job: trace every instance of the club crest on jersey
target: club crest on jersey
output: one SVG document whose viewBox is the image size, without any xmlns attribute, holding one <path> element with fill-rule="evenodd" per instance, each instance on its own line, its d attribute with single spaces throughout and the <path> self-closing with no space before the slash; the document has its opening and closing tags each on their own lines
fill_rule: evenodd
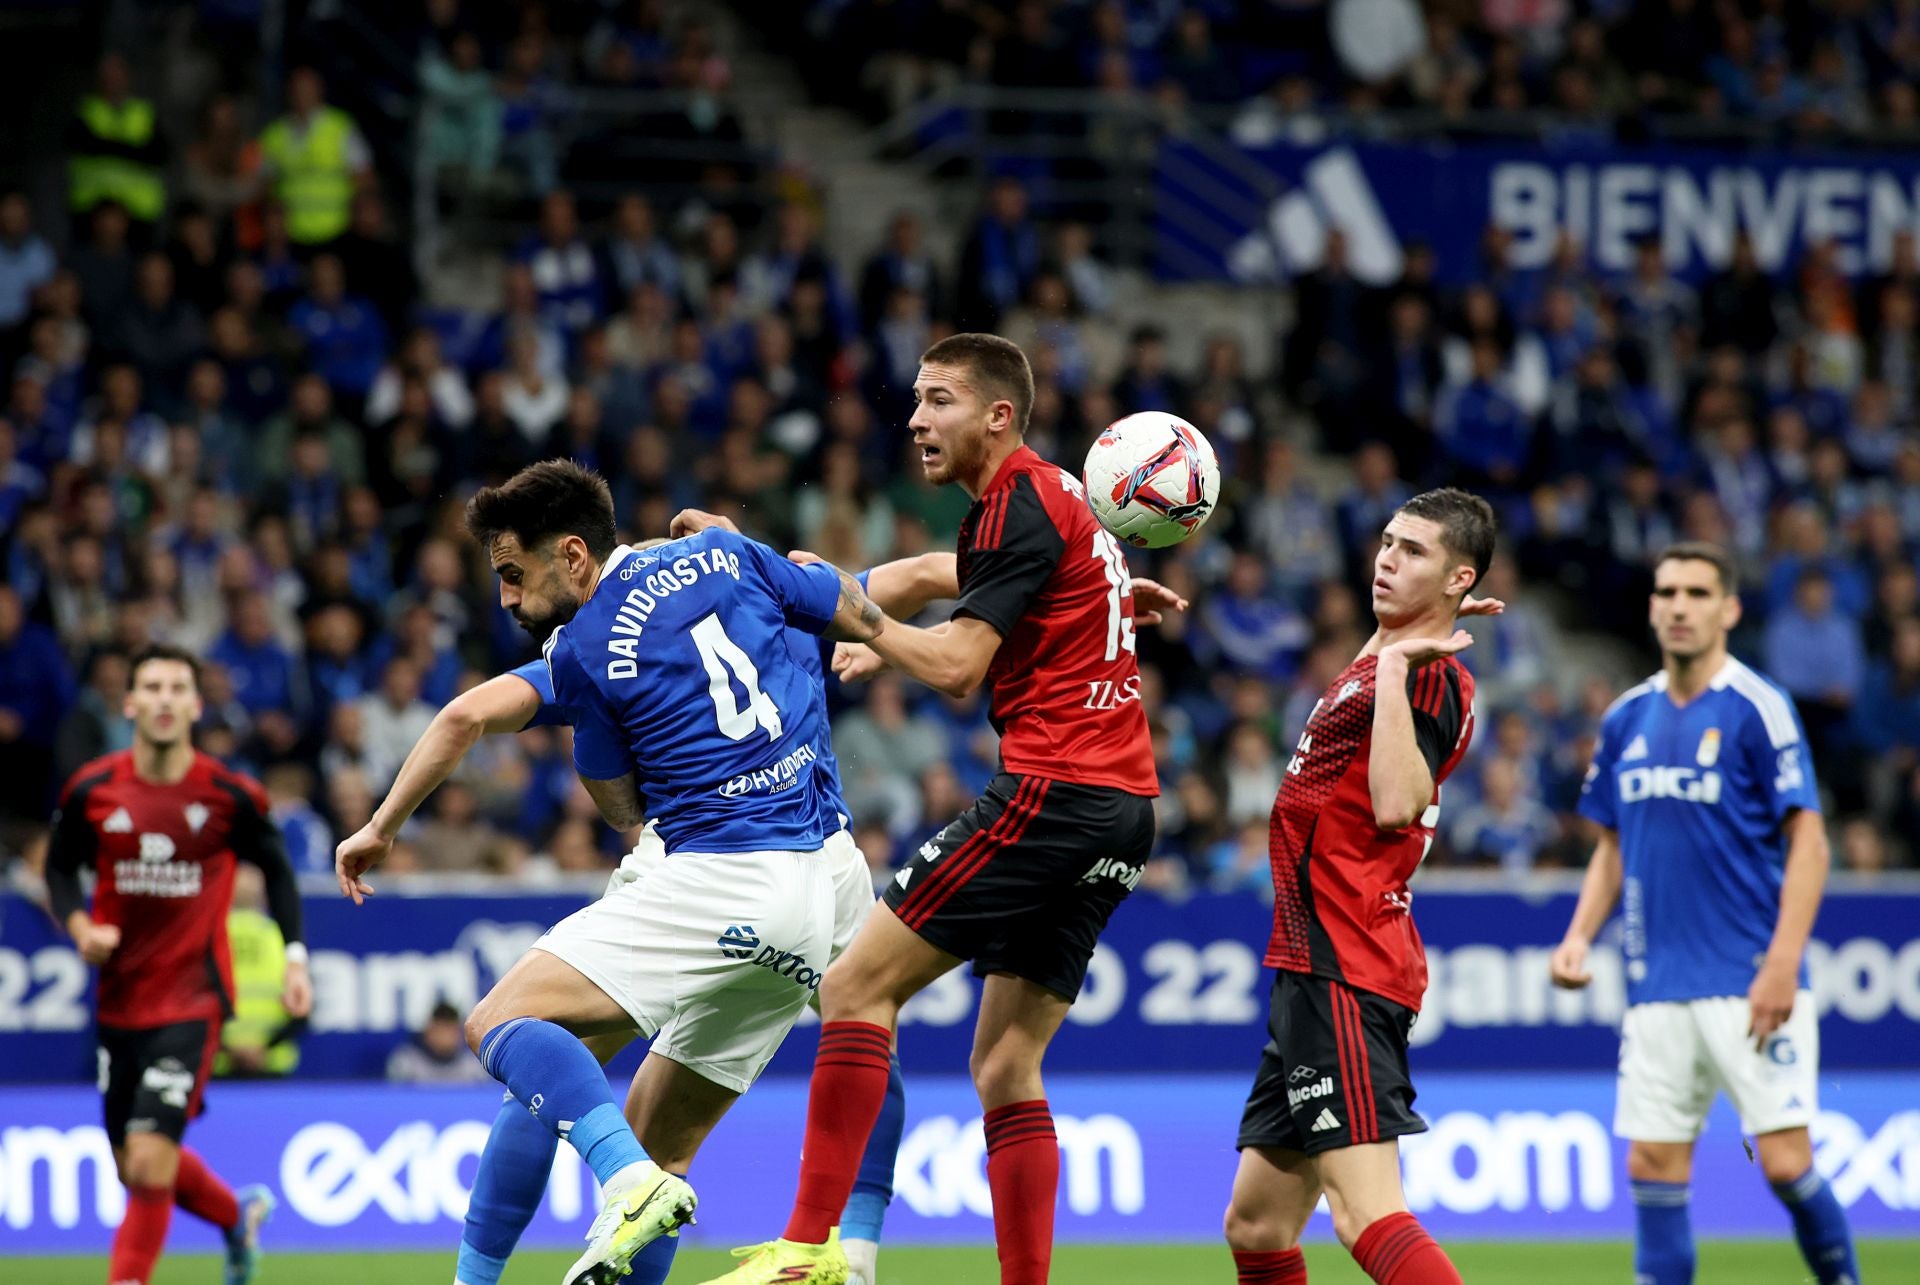
<svg viewBox="0 0 1920 1285">
<path fill-rule="evenodd" d="M 203 804 L 196 802 L 186 806 L 184 813 L 187 823 L 194 834 L 199 834 L 210 816 L 210 810 Z"/>
<path fill-rule="evenodd" d="M 1721 744 L 1721 733 L 1717 727 L 1710 727 L 1703 734 L 1696 751 L 1696 764 L 1703 768 L 1711 767 L 1716 763 L 1719 756 Z"/>
</svg>

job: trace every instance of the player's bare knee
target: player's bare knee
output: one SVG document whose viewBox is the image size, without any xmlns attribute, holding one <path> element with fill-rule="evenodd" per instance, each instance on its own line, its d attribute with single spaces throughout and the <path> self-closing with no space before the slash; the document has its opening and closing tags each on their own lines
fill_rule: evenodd
<svg viewBox="0 0 1920 1285">
<path fill-rule="evenodd" d="M 1223 1232 L 1229 1248 L 1237 1252 L 1272 1252 L 1294 1248 L 1303 1229 L 1299 1220 L 1287 1218 L 1285 1211 L 1245 1200 L 1237 1192 L 1228 1204 L 1223 1221 Z"/>
<path fill-rule="evenodd" d="M 468 1046 L 477 1057 L 481 1054 L 481 1046 L 486 1034 L 496 1024 L 487 1000 L 483 999 L 467 1017 L 463 1029 Z"/>
<path fill-rule="evenodd" d="M 1691 1176 L 1691 1158 L 1689 1150 L 1678 1144 L 1631 1142 L 1628 1150 L 1627 1167 L 1630 1180 L 1637 1182 L 1688 1183 Z"/>
<path fill-rule="evenodd" d="M 161 1134 L 134 1134 L 129 1140 L 121 1167 L 122 1179 L 128 1187 L 168 1187 L 176 1180 L 178 1168 L 178 1145 Z"/>
<path fill-rule="evenodd" d="M 1787 1135 L 1762 1138 L 1759 1147 L 1760 1168 L 1769 1184 L 1780 1185 L 1793 1183 L 1804 1175 L 1813 1163 L 1811 1141 L 1802 1130 L 1797 1136 Z"/>
<path fill-rule="evenodd" d="M 976 1046 L 970 1059 L 970 1073 L 983 1106 L 991 1107 L 1029 1100 L 1043 1096 L 1039 1059 L 1024 1045 L 1001 1043 L 985 1047 Z"/>
</svg>

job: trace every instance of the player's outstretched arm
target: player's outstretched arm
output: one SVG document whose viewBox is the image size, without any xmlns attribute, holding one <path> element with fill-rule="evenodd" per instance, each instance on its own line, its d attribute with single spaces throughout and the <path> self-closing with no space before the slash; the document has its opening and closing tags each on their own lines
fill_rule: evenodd
<svg viewBox="0 0 1920 1285">
<path fill-rule="evenodd" d="M 522 731 L 540 710 L 542 697 L 529 682 L 513 674 L 502 674 L 470 689 L 442 708 L 404 761 L 388 794 L 366 825 L 336 848 L 336 874 L 342 893 L 359 904 L 374 890 L 362 877 L 386 859 L 401 828 L 433 791 L 446 782 L 483 734 Z"/>
<path fill-rule="evenodd" d="M 855 577 L 836 567 L 834 571 L 839 581 L 839 594 L 830 625 L 820 636 L 834 641 L 871 642 L 888 626 L 888 616 L 862 587 Z"/>
<path fill-rule="evenodd" d="M 1622 885 L 1622 863 L 1616 830 L 1602 826 L 1598 842 L 1585 873 L 1575 911 L 1566 933 L 1549 960 L 1553 984 L 1566 989 L 1581 989 L 1592 980 L 1586 960 L 1592 942 L 1613 912 Z"/>
<path fill-rule="evenodd" d="M 1447 639 L 1408 639 L 1384 647 L 1376 660 L 1374 718 L 1367 780 L 1376 824 L 1382 831 L 1403 830 L 1418 821 L 1433 800 L 1435 778 L 1416 735 L 1412 706 L 1407 689 L 1409 672 L 1415 667 L 1458 652 L 1471 645 L 1472 637 L 1462 629 Z"/>
<path fill-rule="evenodd" d="M 886 614 L 897 619 L 906 619 L 918 614 L 933 602 L 958 597 L 957 556 L 947 552 L 931 552 L 875 566 L 867 574 L 867 593 Z M 789 556 L 798 562 L 815 557 L 797 551 Z"/>
<path fill-rule="evenodd" d="M 1000 633 L 984 621 L 972 616 L 959 616 L 928 630 L 890 620 L 880 634 L 868 644 L 880 659 L 927 686 L 956 698 L 968 695 L 983 683 L 1002 640 Z"/>
<path fill-rule="evenodd" d="M 1820 906 L 1831 861 L 1830 848 L 1821 814 L 1806 807 L 1794 811 L 1785 824 L 1789 842 L 1776 925 L 1768 950 L 1750 988 L 1750 1033 L 1762 1048 L 1766 1037 L 1788 1020 L 1795 1000 L 1802 957 Z"/>
</svg>

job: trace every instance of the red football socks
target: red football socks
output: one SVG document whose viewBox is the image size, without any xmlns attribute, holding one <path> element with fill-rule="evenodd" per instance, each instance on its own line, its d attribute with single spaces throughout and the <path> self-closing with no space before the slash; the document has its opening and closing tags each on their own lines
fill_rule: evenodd
<svg viewBox="0 0 1920 1285">
<path fill-rule="evenodd" d="M 1297 1247 L 1281 1251 L 1233 1251 L 1233 1257 L 1237 1272 L 1237 1285 L 1306 1285 L 1308 1278 L 1303 1251 Z"/>
<path fill-rule="evenodd" d="M 168 1232 L 174 1200 L 173 1189 L 156 1187 L 130 1187 L 125 1217 L 115 1235 L 110 1256 L 109 1285 L 146 1285 L 161 1254 Z"/>
<path fill-rule="evenodd" d="M 229 1231 L 238 1224 L 240 1213 L 236 1198 L 231 1188 L 209 1168 L 198 1154 L 190 1148 L 182 1147 L 174 1191 L 175 1202 L 179 1208 L 210 1223 L 221 1231 Z"/>
<path fill-rule="evenodd" d="M 1352 1257 L 1377 1285 L 1462 1285 L 1462 1279 L 1446 1254 L 1430 1236 L 1411 1212 L 1399 1212 L 1379 1219 L 1367 1226 L 1352 1247 Z"/>
<path fill-rule="evenodd" d="M 984 1116 L 989 1187 L 991 1192 L 1002 1285 L 1047 1285 L 1050 1264 L 1059 1173 L 1059 1150 L 1053 1122 L 1046 1100 L 1040 1099 L 989 1109 Z"/>
<path fill-rule="evenodd" d="M 856 1177 L 864 1149 L 883 1105 L 889 1075 L 892 1035 L 888 1028 L 866 1022 L 832 1022 L 824 1024 L 811 1082 L 801 1170 L 795 1205 L 783 1238 L 805 1244 L 823 1244 L 840 1218 Z"/>
</svg>

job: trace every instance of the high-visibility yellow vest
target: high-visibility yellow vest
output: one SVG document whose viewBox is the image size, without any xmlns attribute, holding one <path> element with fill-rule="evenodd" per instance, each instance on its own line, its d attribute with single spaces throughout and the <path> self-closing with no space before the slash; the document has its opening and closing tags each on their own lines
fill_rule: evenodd
<svg viewBox="0 0 1920 1285">
<path fill-rule="evenodd" d="M 237 909 L 229 913 L 227 924 L 234 979 L 233 1014 L 224 1024 L 221 1034 L 221 1050 L 216 1057 L 215 1074 L 226 1074 L 231 1067 L 228 1048 L 266 1048 L 267 1042 L 289 1019 L 281 999 L 285 978 L 285 945 L 277 923 L 257 910 Z M 300 1060 L 297 1043 L 288 1041 L 267 1050 L 264 1072 L 280 1076 L 291 1072 Z"/>
<path fill-rule="evenodd" d="M 321 108 L 313 117 L 303 135 L 296 136 L 291 119 L 285 116 L 271 124 L 261 138 L 262 155 L 275 172 L 275 195 L 286 210 L 289 238 L 297 244 L 310 245 L 328 242 L 344 233 L 349 225 L 354 185 L 348 161 L 348 144 L 354 129 L 350 116 L 336 108 Z"/>
<path fill-rule="evenodd" d="M 70 209 L 82 214 L 106 199 L 123 205 L 133 219 L 150 222 L 158 219 L 164 210 L 166 192 L 158 168 L 118 156 L 75 154 L 69 161 Z M 140 147 L 153 139 L 156 118 L 150 101 L 131 97 L 116 107 L 98 96 L 89 96 L 81 101 L 78 115 L 89 133 L 104 142 Z"/>
</svg>

